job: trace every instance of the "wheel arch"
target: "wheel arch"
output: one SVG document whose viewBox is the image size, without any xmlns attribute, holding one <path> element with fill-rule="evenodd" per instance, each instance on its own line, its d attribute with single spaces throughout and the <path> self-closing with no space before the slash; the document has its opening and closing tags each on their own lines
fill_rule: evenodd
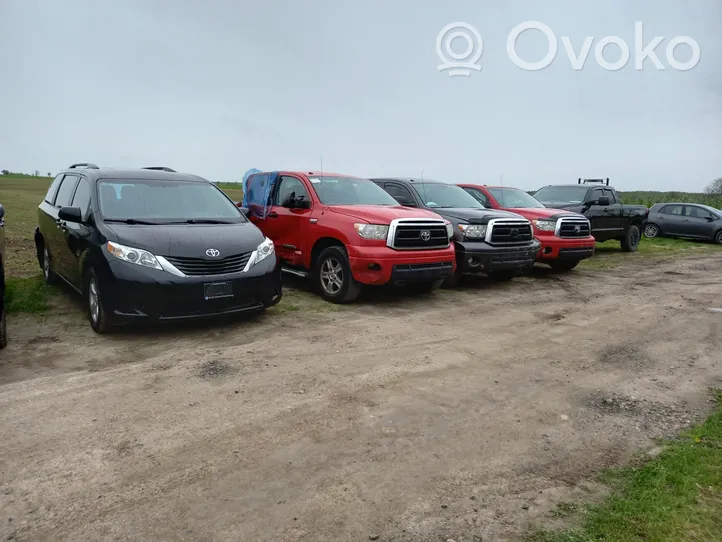
<svg viewBox="0 0 722 542">
<path fill-rule="evenodd" d="M 320 254 L 326 249 L 333 246 L 337 246 L 346 249 L 346 245 L 339 239 L 334 237 L 326 236 L 318 239 L 314 244 L 310 253 L 310 258 L 308 264 L 308 269 L 313 269 Z"/>
</svg>

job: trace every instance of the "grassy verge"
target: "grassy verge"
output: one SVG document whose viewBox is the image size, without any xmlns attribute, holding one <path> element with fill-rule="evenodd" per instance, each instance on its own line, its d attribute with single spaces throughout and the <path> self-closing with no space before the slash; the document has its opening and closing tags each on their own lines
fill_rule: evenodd
<svg viewBox="0 0 722 542">
<path fill-rule="evenodd" d="M 45 285 L 42 276 L 25 278 L 17 277 L 8 277 L 6 280 L 5 305 L 7 313 L 30 313 L 35 314 L 44 312 L 51 308 L 50 297 L 56 290 Z"/>
<path fill-rule="evenodd" d="M 538 531 L 528 538 L 529 542 L 656 541 L 722 541 L 722 413 L 718 410 L 701 425 L 693 428 L 679 438 L 669 442 L 657 457 L 643 465 L 609 471 L 603 475 L 602 481 L 610 485 L 614 491 L 611 496 L 597 506 L 585 508 L 564 504 L 562 513 L 551 515 L 582 515 L 581 527 L 561 532 Z M 718 403 L 722 400 L 722 391 L 714 390 Z"/>
</svg>

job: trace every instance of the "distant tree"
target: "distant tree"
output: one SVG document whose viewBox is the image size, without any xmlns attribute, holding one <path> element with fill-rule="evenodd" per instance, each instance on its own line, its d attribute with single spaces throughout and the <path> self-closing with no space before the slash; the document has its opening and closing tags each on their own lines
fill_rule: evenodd
<svg viewBox="0 0 722 542">
<path fill-rule="evenodd" d="M 9 175 L 9 170 L 5 169 L 4 169 L 1 171 L 2 175 Z"/>
<path fill-rule="evenodd" d="M 722 195 L 722 177 L 716 179 L 705 188 L 705 193 L 712 195 Z"/>
<path fill-rule="evenodd" d="M 47 175 L 47 177 L 52 177 L 52 176 L 51 172 L 48 172 Z"/>
</svg>

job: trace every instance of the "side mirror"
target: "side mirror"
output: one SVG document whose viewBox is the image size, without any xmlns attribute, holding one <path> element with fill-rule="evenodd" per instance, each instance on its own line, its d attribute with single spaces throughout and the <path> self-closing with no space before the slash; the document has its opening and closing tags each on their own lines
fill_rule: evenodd
<svg viewBox="0 0 722 542">
<path fill-rule="evenodd" d="M 717 218 L 708 215 L 707 217 L 706 215 L 706 220 L 709 222 L 711 222 L 717 219 Z M 1 218 L 1 214 L 0 216 Z"/>
<path fill-rule="evenodd" d="M 300 209 L 310 209 L 311 207 L 311 202 L 304 197 L 306 196 L 300 196 L 300 197 L 296 199 L 294 203 L 294 207 Z"/>
<path fill-rule="evenodd" d="M 250 213 L 250 209 L 245 207 L 239 206 L 240 211 L 247 217 L 248 217 Z"/>
<path fill-rule="evenodd" d="M 82 213 L 80 207 L 70 207 L 66 206 L 60 208 L 58 215 L 59 219 L 65 221 L 69 222 L 78 223 L 82 222 Z"/>
<path fill-rule="evenodd" d="M 1 203 L 0 206 L 0 219 L 3 219 L 5 215 L 5 210 L 3 205 Z"/>
<path fill-rule="evenodd" d="M 602 206 L 609 206 L 611 202 L 610 203 L 610 198 L 607 196 L 603 196 L 597 199 L 597 205 Z"/>
</svg>

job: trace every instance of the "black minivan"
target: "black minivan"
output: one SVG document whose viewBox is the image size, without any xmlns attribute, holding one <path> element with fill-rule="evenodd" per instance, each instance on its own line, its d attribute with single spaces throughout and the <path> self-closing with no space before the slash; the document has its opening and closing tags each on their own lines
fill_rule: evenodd
<svg viewBox="0 0 722 542">
<path fill-rule="evenodd" d="M 273 245 L 220 188 L 199 176 L 176 172 L 168 167 L 152 167 L 137 169 L 109 169 L 86 163 L 73 165 L 56 176 L 39 208 L 35 239 L 38 260 L 47 283 L 61 279 L 83 295 L 91 327 L 98 333 L 106 332 L 113 324 L 137 321 L 168 321 L 224 315 L 263 310 L 278 303 L 282 295 L 280 268 Z"/>
</svg>

